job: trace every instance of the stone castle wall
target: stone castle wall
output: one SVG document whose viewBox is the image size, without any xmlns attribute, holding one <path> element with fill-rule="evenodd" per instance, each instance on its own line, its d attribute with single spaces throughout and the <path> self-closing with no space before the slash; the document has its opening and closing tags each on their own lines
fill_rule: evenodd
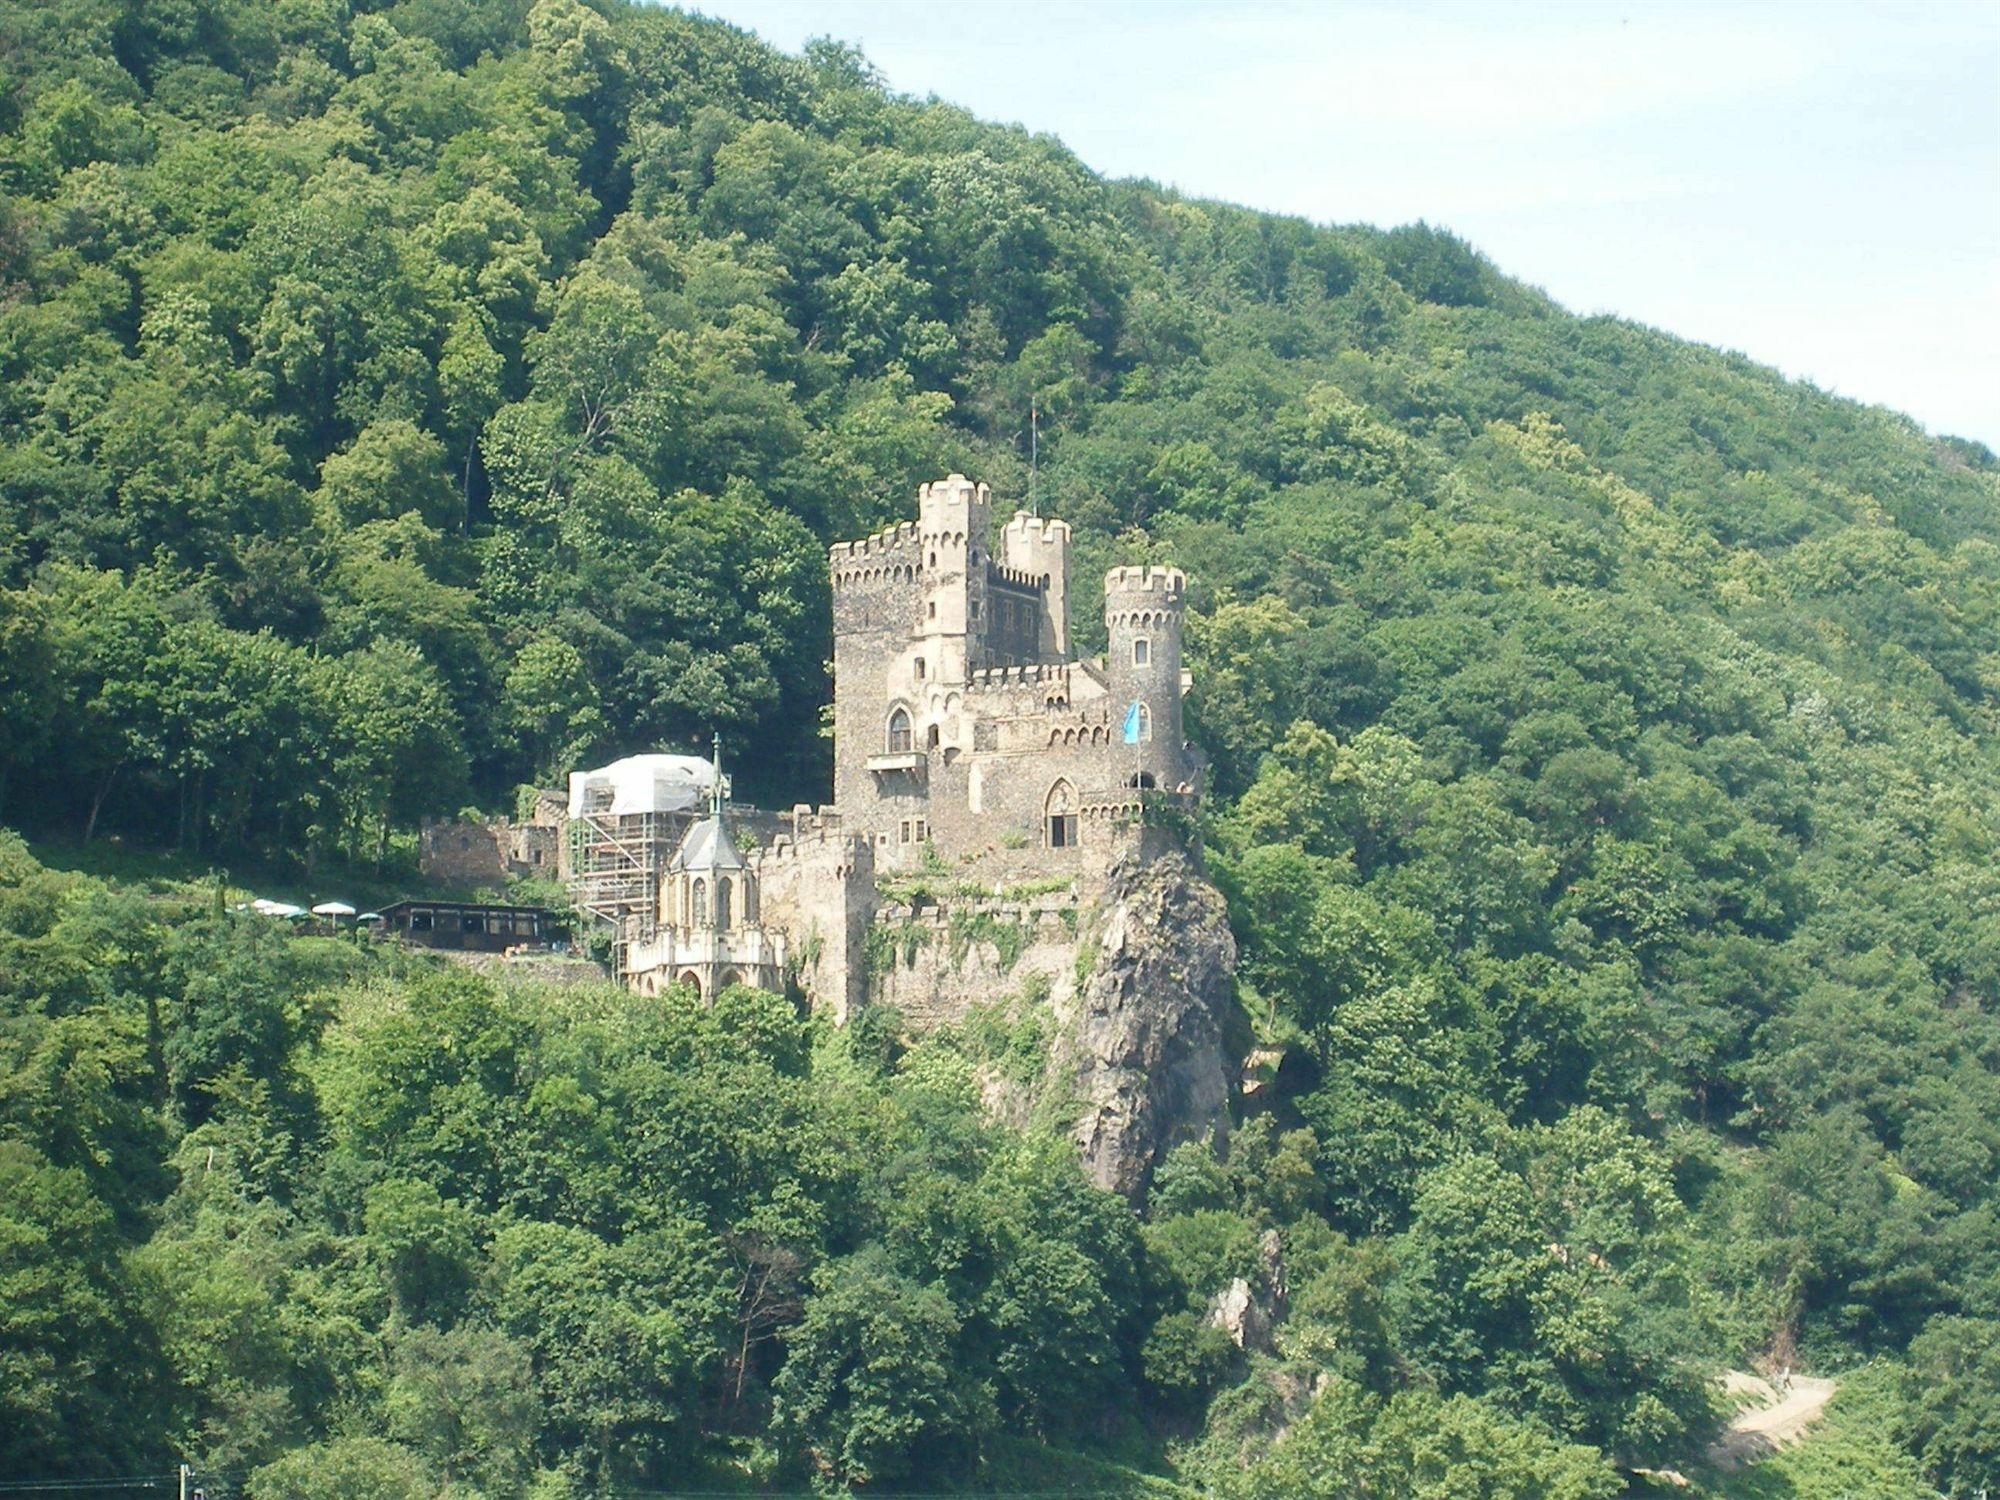
<svg viewBox="0 0 2000 1500">
<path fill-rule="evenodd" d="M 516 876 L 541 876 L 558 879 L 563 857 L 561 829 L 537 823 L 516 823 L 504 818 L 487 821 L 426 822 L 420 829 L 419 868 L 426 879 L 445 885 L 466 887 L 497 886 Z"/>
<path fill-rule="evenodd" d="M 427 820 L 420 826 L 419 867 L 425 878 L 440 884 L 466 887 L 497 886 L 514 877 L 568 878 L 564 832 L 567 819 L 566 795 L 559 790 L 537 790 L 531 816 L 526 822 L 503 818 L 483 820 Z"/>
<path fill-rule="evenodd" d="M 818 1008 L 827 1008 L 836 1024 L 844 1024 L 852 1008 L 865 994 L 865 934 L 874 903 L 876 876 L 873 844 L 848 836 L 832 813 L 814 814 L 803 808 L 796 811 L 791 829 L 745 857 L 760 890 L 760 922 L 786 935 L 794 979 Z"/>
<path fill-rule="evenodd" d="M 507 846 L 503 824 L 451 821 L 425 824 L 420 829 L 419 857 L 421 870 L 426 879 L 453 886 L 473 886 L 503 883 L 507 876 Z"/>
<path fill-rule="evenodd" d="M 911 1026 L 920 1031 L 963 1021 L 971 1009 L 1034 986 L 1044 989 L 1053 1005 L 1067 1007 L 1075 988 L 1083 913 L 1074 897 L 1053 896 L 1034 898 L 950 898 L 918 908 L 897 904 L 886 906 L 874 916 L 865 942 L 867 1002 L 894 1006 Z"/>
</svg>

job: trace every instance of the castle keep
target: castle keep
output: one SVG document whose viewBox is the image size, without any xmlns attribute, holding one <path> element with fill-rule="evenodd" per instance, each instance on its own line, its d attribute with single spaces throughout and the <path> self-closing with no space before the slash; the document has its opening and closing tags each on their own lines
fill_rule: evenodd
<svg viewBox="0 0 2000 1500">
<path fill-rule="evenodd" d="M 760 847 L 738 848 L 717 782 L 710 814 L 688 829 L 659 880 L 654 906 L 621 935 L 621 973 L 643 992 L 686 981 L 708 996 L 733 981 L 777 988 L 789 977 L 842 1020 L 857 1003 L 887 999 L 923 1016 L 954 1010 L 953 992 L 979 988 L 981 953 L 961 982 L 917 958 L 923 948 L 955 948 L 954 973 L 966 970 L 969 943 L 921 941 L 925 927 L 989 934 L 1008 924 L 1009 970 L 1045 947 L 1043 968 L 1058 965 L 1080 903 L 1092 900 L 1114 858 L 1135 845 L 1148 806 L 1193 801 L 1200 769 L 1182 734 L 1184 575 L 1169 566 L 1114 567 L 1103 580 L 1107 651 L 1100 662 L 1071 656 L 1067 524 L 1018 512 L 994 536 L 989 489 L 956 474 L 920 488 L 917 519 L 829 549 L 834 638 L 834 805 L 800 808 Z M 892 947 L 909 962 L 883 962 Z"/>
<path fill-rule="evenodd" d="M 872 839 L 880 867 L 909 869 L 927 839 L 947 861 L 1010 846 L 1036 849 L 1031 867 L 1042 872 L 1079 868 L 1097 844 L 1086 826 L 1135 806 L 1140 787 L 1191 791 L 1194 772 L 1183 743 L 1181 641 L 1184 579 L 1176 568 L 1119 568 L 1104 580 L 1108 649 L 1103 665 L 1069 658 L 1067 524 L 1016 513 L 1001 532 L 1001 554 L 989 555 L 989 490 L 956 475 L 920 489 L 918 520 L 830 550 L 835 647 L 835 801 L 848 832 Z"/>
</svg>

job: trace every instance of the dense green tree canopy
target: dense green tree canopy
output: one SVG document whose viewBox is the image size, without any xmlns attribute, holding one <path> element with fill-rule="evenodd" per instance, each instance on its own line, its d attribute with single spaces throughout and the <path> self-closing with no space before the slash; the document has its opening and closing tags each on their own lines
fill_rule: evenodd
<svg viewBox="0 0 2000 1500">
<path fill-rule="evenodd" d="M 916 483 L 955 468 L 1026 494 L 1028 409 L 1040 411 L 1040 502 L 1074 523 L 1078 580 L 1115 558 L 1171 560 L 1189 571 L 1190 729 L 1210 764 L 1198 837 L 1231 905 L 1245 1030 L 1270 1050 L 1231 1138 L 1177 1151 L 1139 1216 L 1086 1186 L 1059 1133 L 984 1118 L 993 1079 L 1033 1070 L 1047 1033 L 993 1021 L 918 1040 L 878 1013 L 837 1035 L 770 998 L 540 994 L 284 936 L 217 908 L 211 886 L 144 889 L 60 873 L 0 835 L 0 1472 L 129 1475 L 176 1451 L 252 1496 L 578 1495 L 616 1488 L 956 1484 L 1163 1493 L 1124 1460 L 1216 1495 L 1608 1495 L 1629 1470 L 1700 1453 L 1715 1370 L 1764 1356 L 1862 1375 L 1877 1489 L 1968 1494 L 2000 1479 L 1993 1391 L 2000 1290 L 2000 465 L 1989 451 L 1618 319 L 1573 317 L 1442 229 L 1313 226 L 1093 175 L 1056 141 L 887 91 L 855 50 L 824 39 L 789 58 L 724 25 L 625 0 L 0 1 L 0 821 L 65 845 L 173 848 L 185 865 L 397 866 L 421 818 L 513 799 L 581 759 L 700 743 L 713 728 L 759 748 L 740 785 L 772 806 L 824 799 L 828 604 L 821 546 L 904 514 Z M 1241 1349 L 1209 1316 L 1239 1279 L 1267 1304 L 1270 1338 Z"/>
</svg>

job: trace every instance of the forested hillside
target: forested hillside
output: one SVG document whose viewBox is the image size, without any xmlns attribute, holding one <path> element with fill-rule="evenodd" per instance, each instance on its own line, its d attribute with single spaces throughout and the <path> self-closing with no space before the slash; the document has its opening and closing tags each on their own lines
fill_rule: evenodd
<svg viewBox="0 0 2000 1500">
<path fill-rule="evenodd" d="M 256 1500 L 873 1487 L 1218 1496 L 1612 1496 L 1700 1453 L 1718 1418 L 1712 1376 L 1761 1357 L 1842 1377 L 1837 1458 L 1787 1457 L 1750 1488 L 1695 1467 L 1691 1494 L 1970 1496 L 2000 1482 L 2000 476 L 1992 453 L 1616 319 L 1577 319 L 1437 229 L 1323 228 L 1096 177 L 1057 142 L 886 92 L 847 47 L 786 57 L 723 25 L 613 0 L 4 0 L 0 12 L 0 813 L 0 877 L 0 1480 L 152 1475 L 182 1460 Z M 1179 1148 L 1139 1214 L 1087 1186 L 1057 1125 L 985 1119 L 982 1082 L 1031 1065 L 1047 1038 L 1032 996 L 999 996 L 983 1023 L 917 1039 L 879 1010 L 841 1033 L 749 991 L 715 1005 L 513 987 L 266 928 L 206 881 L 110 882 L 59 868 L 112 839 L 208 867 L 396 869 L 419 817 L 486 806 L 583 758 L 698 743 L 713 727 L 759 751 L 739 785 L 773 807 L 826 797 L 826 544 L 905 514 L 917 483 L 956 469 L 1025 497 L 1029 406 L 1041 412 L 1040 500 L 1076 526 L 1081 581 L 1115 555 L 1188 570 L 1194 730 L 1213 767 L 1200 833 L 1241 942 L 1243 1029 L 1282 1059 L 1227 1143 Z M 1232 1279 L 1265 1286 L 1283 1265 L 1269 1347 L 1240 1351 L 1205 1315 Z"/>
</svg>

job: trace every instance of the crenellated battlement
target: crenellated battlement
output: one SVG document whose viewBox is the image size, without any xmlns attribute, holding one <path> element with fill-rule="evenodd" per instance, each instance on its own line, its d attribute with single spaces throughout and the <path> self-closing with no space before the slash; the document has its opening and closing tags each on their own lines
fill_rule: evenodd
<svg viewBox="0 0 2000 1500">
<path fill-rule="evenodd" d="M 917 490 L 921 516 L 931 507 L 986 505 L 990 502 L 990 487 L 983 482 L 975 483 L 962 474 L 954 473 L 944 479 L 921 484 Z"/>
<path fill-rule="evenodd" d="M 886 557 L 889 553 L 917 549 L 920 539 L 916 523 L 906 521 L 894 524 L 858 541 L 833 543 L 828 549 L 830 564 L 836 568 L 848 564 Z"/>
<path fill-rule="evenodd" d="M 1043 546 L 1066 545 L 1071 537 L 1068 522 L 1059 519 L 1035 517 L 1024 511 L 1016 511 L 1004 528 L 1005 535 L 1010 539 L 1017 538 L 1024 543 Z"/>
<path fill-rule="evenodd" d="M 1106 573 L 1104 587 L 1107 598 L 1115 593 L 1140 593 L 1161 595 L 1168 602 L 1178 602 L 1185 590 L 1185 574 L 1179 567 L 1148 564 L 1113 567 Z"/>
<path fill-rule="evenodd" d="M 837 590 L 888 582 L 903 585 L 915 584 L 921 571 L 922 542 L 916 526 L 908 521 L 886 528 L 860 541 L 832 544 L 828 553 L 831 584 Z"/>
<path fill-rule="evenodd" d="M 746 865 L 769 878 L 783 871 L 810 866 L 840 874 L 851 873 L 858 863 L 866 861 L 872 848 L 866 835 L 845 830 L 839 809 L 827 806 L 815 807 L 798 803 L 789 816 L 790 831 L 776 835 L 766 846 L 745 852 Z"/>
<path fill-rule="evenodd" d="M 989 564 L 990 574 L 994 579 L 1040 594 L 1047 588 L 1043 575 L 1016 567 L 1000 564 Z"/>
<path fill-rule="evenodd" d="M 1055 682 L 1068 682 L 1068 663 L 1042 663 L 973 670 L 967 677 L 968 689 L 992 689 Z"/>
<path fill-rule="evenodd" d="M 869 842 L 864 836 L 845 833 L 835 829 L 814 829 L 797 836 L 781 835 L 768 846 L 748 852 L 744 855 L 747 864 L 755 869 L 807 858 L 830 849 L 845 854 L 867 847 Z"/>
</svg>

